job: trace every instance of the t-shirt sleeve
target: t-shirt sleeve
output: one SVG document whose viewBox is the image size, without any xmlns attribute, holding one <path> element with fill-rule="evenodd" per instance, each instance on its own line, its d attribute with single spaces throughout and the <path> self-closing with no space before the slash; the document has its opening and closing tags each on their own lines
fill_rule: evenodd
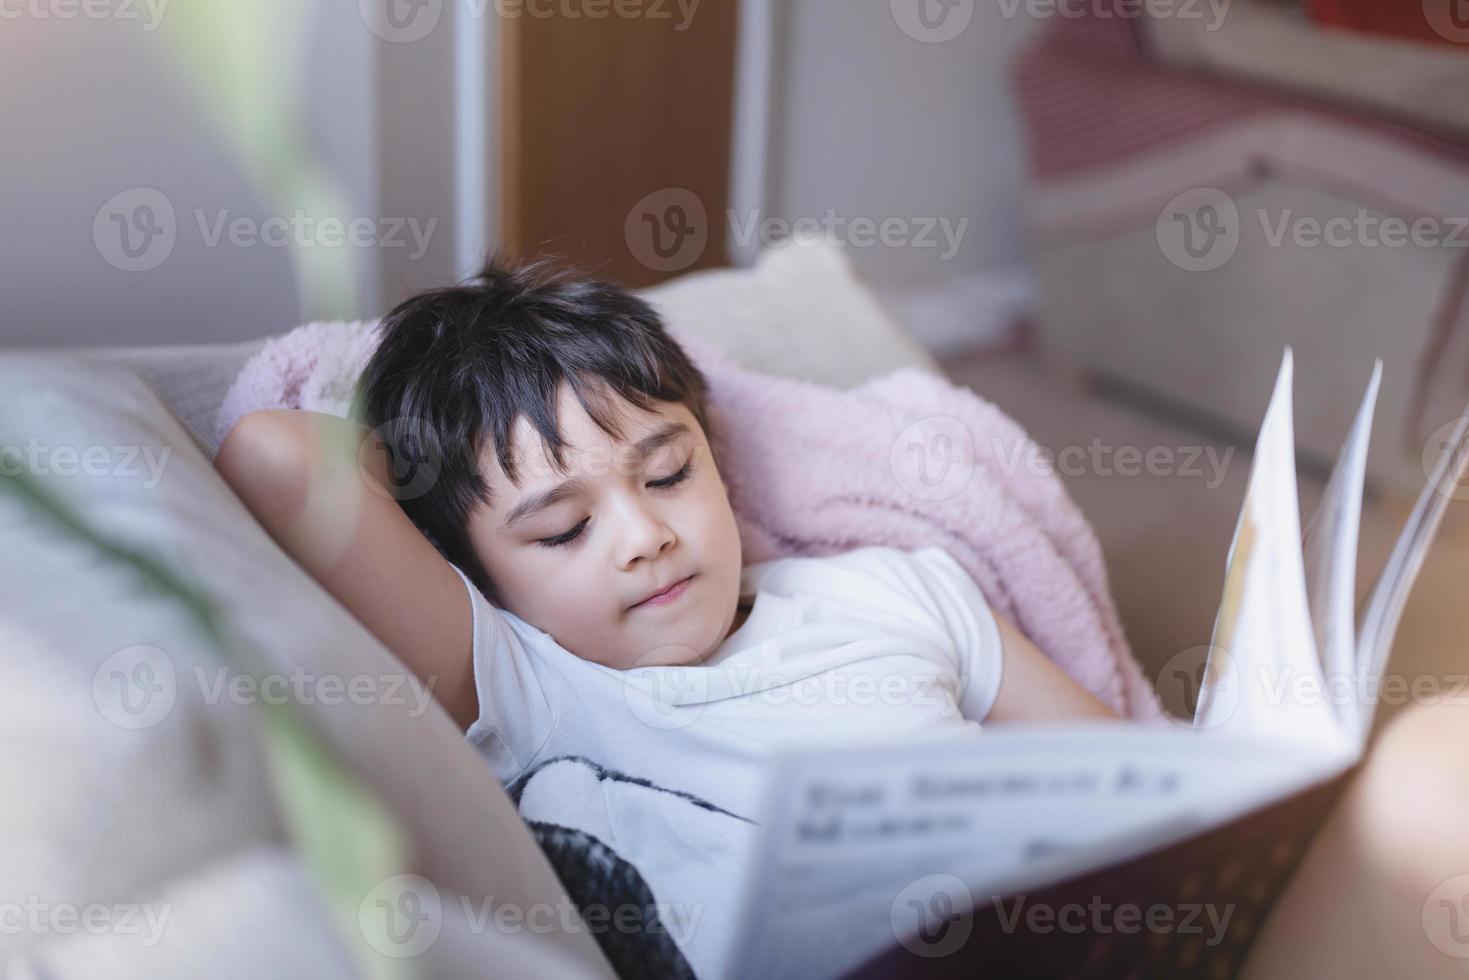
<svg viewBox="0 0 1469 980">
<path fill-rule="evenodd" d="M 1003 647 L 997 621 L 985 596 L 966 570 L 941 546 L 929 546 L 912 552 L 913 563 L 926 593 L 927 605 L 943 625 L 953 644 L 958 660 L 959 687 L 957 695 L 960 710 L 965 718 L 982 722 L 990 713 L 998 694 L 1003 674 Z"/>
<path fill-rule="evenodd" d="M 500 609 L 494 606 L 462 571 L 451 564 L 465 585 L 473 613 L 473 672 L 480 714 L 466 731 L 466 738 L 487 758 L 500 781 L 507 784 L 517 778 L 534 760 L 549 739 L 555 723 L 557 706 L 551 687 L 536 669 L 535 659 L 525 640 Z"/>
</svg>

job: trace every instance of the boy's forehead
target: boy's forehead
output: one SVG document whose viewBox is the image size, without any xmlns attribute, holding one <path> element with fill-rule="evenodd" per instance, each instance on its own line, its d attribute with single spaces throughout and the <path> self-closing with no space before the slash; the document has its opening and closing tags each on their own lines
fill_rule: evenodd
<svg viewBox="0 0 1469 980">
<path fill-rule="evenodd" d="M 606 403 L 606 411 L 620 433 L 618 437 L 601 429 L 572 395 L 569 403 L 564 395 L 559 405 L 557 423 L 562 442 L 563 469 L 557 467 L 549 446 L 527 416 L 522 414 L 517 417 L 510 434 L 510 453 L 517 477 L 513 483 L 501 468 L 492 438 L 487 444 L 483 456 L 485 475 L 494 486 L 534 487 L 547 480 L 556 481 L 585 467 L 616 465 L 620 461 L 633 465 L 638 441 L 673 422 L 682 423 L 690 430 L 698 428 L 689 411 L 679 403 L 654 403 L 647 411 L 613 394 Z"/>
</svg>

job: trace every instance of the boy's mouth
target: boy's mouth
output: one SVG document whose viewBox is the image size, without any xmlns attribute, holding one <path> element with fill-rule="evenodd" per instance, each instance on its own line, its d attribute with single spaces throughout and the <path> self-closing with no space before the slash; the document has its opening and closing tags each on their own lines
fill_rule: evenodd
<svg viewBox="0 0 1469 980">
<path fill-rule="evenodd" d="M 629 608 L 635 609 L 662 605 L 675 600 L 687 592 L 688 584 L 694 576 L 692 574 L 675 582 L 663 590 L 649 596 Z"/>
</svg>

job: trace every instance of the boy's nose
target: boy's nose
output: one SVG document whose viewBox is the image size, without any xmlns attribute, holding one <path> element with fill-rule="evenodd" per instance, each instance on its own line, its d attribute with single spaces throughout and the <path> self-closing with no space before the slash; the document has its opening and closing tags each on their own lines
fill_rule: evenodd
<svg viewBox="0 0 1469 980">
<path fill-rule="evenodd" d="M 640 507 L 631 507 L 626 515 L 626 522 L 621 545 L 623 551 L 619 558 L 620 565 L 626 569 L 639 559 L 653 560 L 674 544 L 676 537 L 673 531 L 657 514 Z"/>
</svg>

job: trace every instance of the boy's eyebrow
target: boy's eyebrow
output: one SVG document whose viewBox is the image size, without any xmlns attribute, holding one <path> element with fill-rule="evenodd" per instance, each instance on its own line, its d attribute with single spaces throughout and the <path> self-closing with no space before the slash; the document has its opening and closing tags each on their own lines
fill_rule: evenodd
<svg viewBox="0 0 1469 980">
<path fill-rule="evenodd" d="M 508 514 L 502 526 L 506 529 L 555 504 L 578 495 L 585 490 L 586 482 L 578 476 L 562 482 L 556 486 L 522 500 Z M 688 426 L 682 422 L 672 421 L 666 423 L 634 444 L 631 449 L 637 459 L 644 459 L 664 446 L 690 431 Z"/>
</svg>

